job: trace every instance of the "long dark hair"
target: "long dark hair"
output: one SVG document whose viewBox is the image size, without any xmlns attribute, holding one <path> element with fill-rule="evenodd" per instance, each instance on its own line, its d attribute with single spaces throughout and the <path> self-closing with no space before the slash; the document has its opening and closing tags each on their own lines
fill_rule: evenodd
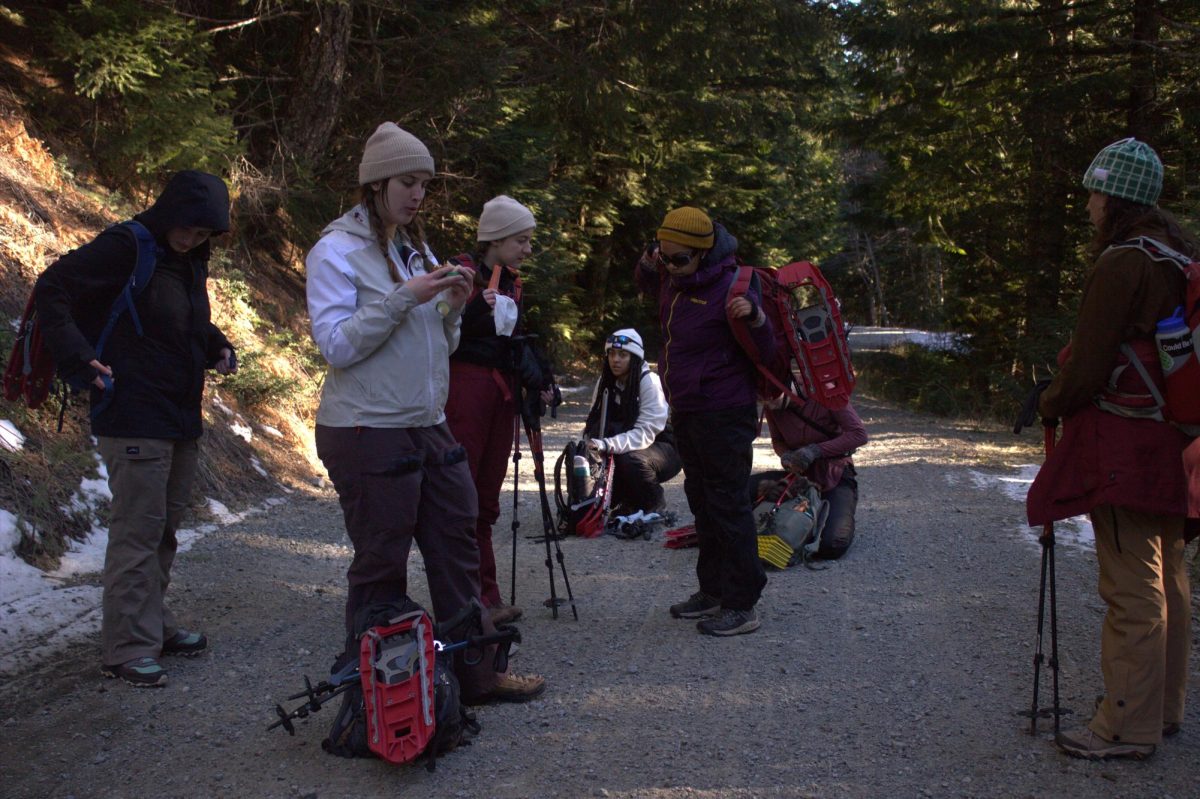
<svg viewBox="0 0 1200 799">
<path fill-rule="evenodd" d="M 1180 225 L 1173 215 L 1160 208 L 1105 194 L 1106 199 L 1102 221 L 1095 231 L 1088 250 L 1093 260 L 1111 245 L 1128 239 L 1132 231 L 1143 226 L 1163 227 L 1166 231 L 1168 240 L 1164 244 L 1193 258 L 1200 256 L 1200 243 Z"/>
<path fill-rule="evenodd" d="M 384 224 L 376 207 L 377 196 L 387 206 L 387 189 L 391 178 L 384 178 L 377 190 L 369 183 L 361 185 L 360 200 L 368 212 L 371 230 L 375 234 L 377 243 L 388 266 L 393 282 L 397 283 L 401 282 L 401 274 L 389 253 L 387 237 Z M 420 217 L 416 216 L 409 225 L 401 227 L 417 252 L 423 260 L 426 254 L 425 236 Z"/>
<path fill-rule="evenodd" d="M 613 399 L 609 404 L 607 425 L 611 430 L 616 421 L 616 433 L 626 432 L 635 426 L 640 411 L 640 384 L 644 362 L 642 358 L 631 352 L 628 372 L 624 388 L 620 388 L 609 364 L 606 350 L 603 362 L 603 369 L 600 381 L 600 387 L 586 421 L 584 434 L 586 438 L 605 438 L 605 432 L 599 430 L 602 403 L 605 392 L 610 392 Z M 619 410 L 620 418 L 616 419 L 613 414 Z M 619 406 L 614 398 L 619 394 L 620 400 Z"/>
</svg>

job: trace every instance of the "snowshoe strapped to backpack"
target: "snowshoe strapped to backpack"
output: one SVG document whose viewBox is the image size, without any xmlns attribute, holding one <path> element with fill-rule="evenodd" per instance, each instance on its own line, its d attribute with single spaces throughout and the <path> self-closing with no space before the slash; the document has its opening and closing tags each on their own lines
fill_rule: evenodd
<svg viewBox="0 0 1200 799">
<path fill-rule="evenodd" d="M 758 369 L 758 392 L 761 399 L 772 399 L 786 393 L 794 402 L 803 403 L 805 397 L 811 397 L 825 407 L 836 410 L 847 406 L 856 381 L 839 304 L 829 283 L 815 265 L 801 260 L 779 268 L 740 266 L 728 292 L 727 301 L 747 294 L 753 282 L 757 282 L 764 312 L 772 325 L 776 344 L 774 356 L 768 359 L 762 356 L 744 320 L 729 318 L 729 324 L 735 338 Z"/>
</svg>

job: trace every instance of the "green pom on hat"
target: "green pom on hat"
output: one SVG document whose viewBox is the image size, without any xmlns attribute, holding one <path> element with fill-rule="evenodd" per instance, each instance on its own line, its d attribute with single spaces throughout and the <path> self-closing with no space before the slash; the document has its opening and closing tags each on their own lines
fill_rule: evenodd
<svg viewBox="0 0 1200 799">
<path fill-rule="evenodd" d="M 1163 165 L 1156 152 L 1148 145 L 1131 137 L 1113 143 L 1101 150 L 1083 175 L 1082 185 L 1088 190 L 1149 206 L 1156 205 L 1162 190 L 1163 180 Z"/>
</svg>

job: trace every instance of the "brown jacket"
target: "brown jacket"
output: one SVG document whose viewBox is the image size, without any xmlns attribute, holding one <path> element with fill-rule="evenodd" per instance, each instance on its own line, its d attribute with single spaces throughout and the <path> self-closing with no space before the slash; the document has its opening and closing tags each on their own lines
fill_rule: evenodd
<svg viewBox="0 0 1200 799">
<path fill-rule="evenodd" d="M 1183 301 L 1185 284 L 1182 272 L 1170 263 L 1155 262 L 1134 247 L 1103 252 L 1085 284 L 1078 319 L 1071 340 L 1070 354 L 1046 391 L 1042 394 L 1039 409 L 1044 418 L 1063 418 L 1078 411 L 1100 393 L 1117 363 L 1120 343 L 1153 337 L 1158 320 L 1169 317 Z M 1165 230 L 1154 225 L 1133 230 L 1129 237 L 1148 236 L 1172 247 Z"/>
</svg>

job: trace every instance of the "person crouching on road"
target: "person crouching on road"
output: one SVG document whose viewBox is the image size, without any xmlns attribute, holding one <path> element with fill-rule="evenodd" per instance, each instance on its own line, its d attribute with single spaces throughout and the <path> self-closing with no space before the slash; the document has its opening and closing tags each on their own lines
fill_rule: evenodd
<svg viewBox="0 0 1200 799">
<path fill-rule="evenodd" d="M 774 451 L 779 455 L 784 470 L 764 472 L 751 477 L 749 487 L 751 499 L 767 496 L 777 500 L 785 488 L 789 475 L 800 475 L 816 486 L 830 508 L 816 555 L 821 558 L 838 559 L 846 552 L 854 540 L 858 487 L 852 457 L 853 451 L 867 443 L 868 437 L 861 419 L 850 403 L 840 410 L 830 410 L 810 398 L 802 405 L 796 405 L 784 394 L 764 406 Z"/>
<path fill-rule="evenodd" d="M 314 339 L 328 364 L 316 420 L 316 447 L 339 497 L 354 553 L 349 569 L 346 608 L 347 654 L 355 650 L 354 621 L 357 610 L 378 602 L 398 601 L 407 595 L 407 559 L 414 539 L 422 554 L 435 618 L 444 622 L 479 598 L 479 555 L 474 536 L 476 496 L 464 450 L 452 437 L 443 414 L 449 379 L 448 357 L 459 341 L 462 308 L 470 292 L 471 270 L 460 266 L 439 266 L 422 236 L 418 214 L 434 171 L 434 160 L 421 140 L 387 121 L 369 137 L 359 168 L 361 202 L 328 226 L 307 257 L 307 295 Z M 464 701 L 477 704 L 488 700 L 523 701 L 541 693 L 546 685 L 540 676 L 497 675 L 486 657 L 477 667 L 455 661 Z M 484 632 L 495 629 L 485 617 Z"/>
<path fill-rule="evenodd" d="M 237 371 L 233 345 L 211 321 L 207 283 L 211 238 L 229 229 L 229 199 L 225 182 L 215 175 L 189 170 L 174 174 L 152 207 L 134 217 L 154 238 L 158 253 L 152 277 L 111 331 L 100 356 L 93 349 L 115 300 L 129 282 L 140 250 L 129 228 L 117 225 L 53 263 L 37 281 L 35 296 L 45 340 L 65 377 L 91 383 L 92 430 L 106 467 L 112 496 L 108 541 L 103 574 L 101 639 L 103 675 L 140 687 L 159 687 L 167 683 L 167 673 L 157 659 L 162 655 L 196 656 L 208 647 L 205 635 L 180 628 L 164 600 L 177 547 L 176 531 L 187 506 L 197 469 L 202 423 L 201 402 L 207 368 L 227 375 Z"/>
<path fill-rule="evenodd" d="M 756 529 L 746 487 L 752 465 L 752 444 L 757 432 L 757 402 L 754 366 L 735 339 L 729 324 L 747 324 L 761 351 L 769 357 L 775 347 L 771 325 L 761 307 L 761 295 L 755 281 L 747 295 L 727 302 L 728 291 L 736 276 L 737 239 L 698 208 L 684 206 L 668 212 L 657 232 L 657 241 L 648 247 L 634 270 L 637 284 L 644 293 L 657 297 L 664 344 L 660 367 L 685 478 L 684 488 L 700 542 L 696 568 L 700 589 L 686 600 L 669 608 L 675 618 L 701 619 L 696 626 L 701 634 L 723 636 L 751 633 L 761 625 L 755 605 L 768 581 L 757 553 Z"/>
<path fill-rule="evenodd" d="M 596 385 L 584 432 L 590 454 L 600 459 L 613 454 L 612 515 L 625 515 L 641 510 L 647 513 L 662 512 L 667 508 L 662 484 L 679 473 L 681 466 L 668 416 L 668 406 L 659 378 L 644 361 L 644 344 L 636 329 L 628 328 L 616 331 L 606 339 L 603 372 Z M 600 429 L 602 415 L 605 419 L 605 430 Z M 606 396 L 608 402 L 607 411 L 602 406 Z"/>
<path fill-rule="evenodd" d="M 478 254 L 458 256 L 455 260 L 478 265 L 470 298 L 463 310 L 461 340 L 450 360 L 450 384 L 446 412 L 447 422 L 455 438 L 465 447 L 470 470 L 479 499 L 479 513 L 475 525 L 475 538 L 480 554 L 479 577 L 482 600 L 497 625 L 520 618 L 523 609 L 502 603 L 493 545 L 493 526 L 499 517 L 502 485 L 514 444 L 514 428 L 521 405 L 521 391 L 539 394 L 545 404 L 553 398 L 546 386 L 552 381 L 536 359 L 531 345 L 512 337 L 519 332 L 521 302 L 520 266 L 531 255 L 535 216 L 526 206 L 503 194 L 487 202 L 478 221 Z"/>
<path fill-rule="evenodd" d="M 1063 435 L 1046 459 L 1027 495 L 1028 522 L 1034 527 L 1087 512 L 1094 526 L 1100 594 L 1108 606 L 1102 632 L 1101 661 L 1105 694 L 1088 726 L 1058 734 L 1056 743 L 1065 754 L 1092 759 L 1151 756 L 1164 736 L 1176 734 L 1182 721 L 1188 676 L 1190 597 L 1184 530 L 1188 501 L 1182 456 L 1189 439 L 1177 428 L 1155 416 L 1151 389 L 1128 358 L 1137 358 L 1161 394 L 1162 370 L 1153 341 L 1158 321 L 1170 317 L 1184 302 L 1186 279 L 1174 263 L 1154 257 L 1142 237 L 1194 258 L 1200 247 L 1158 203 L 1164 170 L 1157 154 L 1146 144 L 1130 137 L 1103 148 L 1085 172 L 1082 183 L 1090 193 L 1086 211 L 1096 231 L 1090 248 L 1096 264 L 1085 282 L 1078 318 L 1068 347 L 1059 354 L 1060 370 L 1040 398 L 1039 410 L 1044 419 L 1063 420 Z"/>
</svg>

